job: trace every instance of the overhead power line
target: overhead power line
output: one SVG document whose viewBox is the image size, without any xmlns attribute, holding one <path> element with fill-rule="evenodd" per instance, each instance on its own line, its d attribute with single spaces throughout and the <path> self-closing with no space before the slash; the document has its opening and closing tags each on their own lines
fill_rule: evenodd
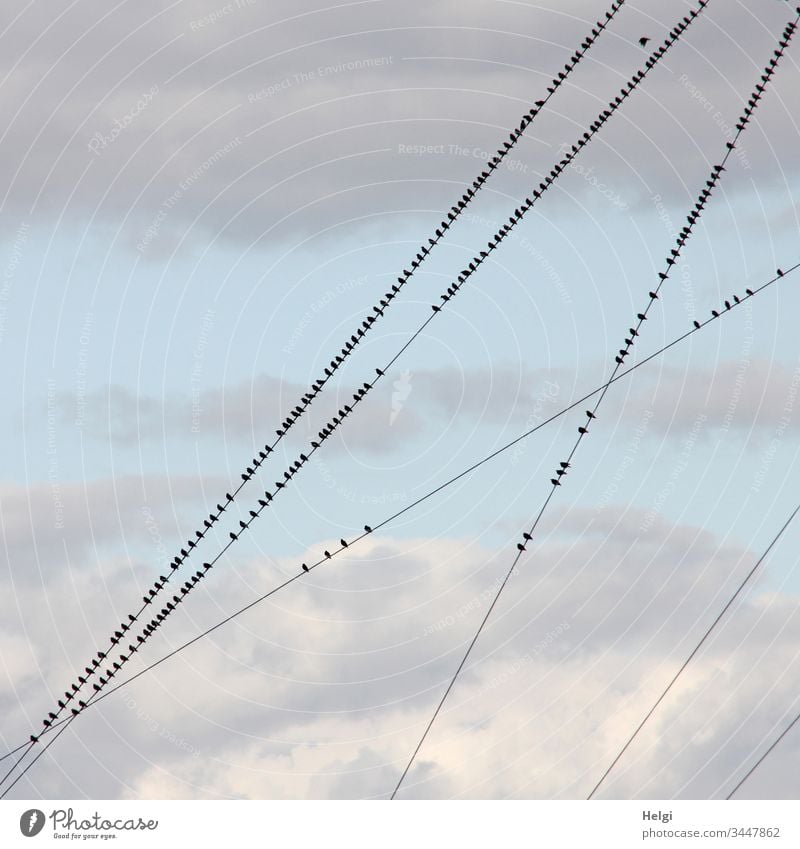
<svg viewBox="0 0 800 849">
<path fill-rule="evenodd" d="M 778 736 L 770 745 L 756 762 L 749 769 L 743 777 L 729 793 L 725 798 L 729 801 L 734 795 L 751 776 L 784 738 L 794 727 L 800 720 L 800 713 L 798 713 Z"/>
<path fill-rule="evenodd" d="M 315 381 L 283 421 L 273 441 L 264 445 L 241 475 L 241 482 L 216 504 L 216 511 L 209 513 L 203 524 L 172 559 L 168 572 L 157 579 L 143 597 L 143 604 L 125 619 L 108 640 L 105 649 L 89 660 L 83 671 L 69 686 L 53 712 L 56 718 L 81 700 L 76 698 L 92 676 L 96 676 L 91 683 L 101 689 L 115 674 L 113 667 L 102 670 L 106 657 L 125 637 L 148 607 L 172 581 L 173 574 L 191 555 L 194 549 L 220 520 L 223 514 L 293 426 L 307 412 L 314 400 L 407 283 L 521 138 L 527 128 L 550 100 L 625 4 L 626 0 L 617 0 L 586 36 L 564 66 L 552 79 L 544 97 L 522 116 L 519 122 L 462 196 L 452 207 L 428 241 L 422 245 L 410 265 L 371 310 L 360 326 L 325 370 L 323 377 Z M 152 627 L 145 628 L 136 643 L 138 648 L 199 580 L 203 573 L 197 572 L 178 591 L 179 595 L 165 604 Z M 275 486 L 285 486 L 307 459 L 303 454 L 284 474 L 284 481 Z M 354 404 L 361 400 L 371 384 L 366 384 L 354 395 Z M 240 521 L 241 531 L 250 525 Z M 273 495 L 265 493 L 267 504 Z M 115 662 L 124 664 L 127 658 Z"/>
<path fill-rule="evenodd" d="M 487 250 L 478 253 L 441 298 L 444 306 L 485 261 L 581 151 L 637 87 L 700 12 L 693 9 L 669 34 L 662 45 L 650 54 L 643 69 L 637 71 L 608 106 L 597 118 L 549 173 L 532 195 L 527 198 L 487 244 Z M 329 438 L 443 308 L 434 304 L 432 313 L 383 367 L 376 369 L 376 378 L 370 383 L 366 382 L 354 395 L 351 403 L 344 405 L 321 430 L 306 453 L 301 453 L 283 474 L 283 479 L 275 482 L 275 492 L 266 491 L 255 509 L 251 509 L 247 520 L 239 519 L 239 530 L 229 532 L 230 539 L 223 552 L 245 532 L 270 504 L 278 491 L 286 487 L 324 441 Z M 197 571 L 185 582 L 171 601 L 167 602 L 129 646 L 128 654 L 121 654 L 115 662 L 118 666 L 124 665 L 146 640 L 158 629 L 184 598 L 202 579 L 207 569 L 205 563 L 203 569 Z M 122 623 L 109 642 L 115 647 L 127 634 L 146 608 L 155 600 L 196 544 L 191 540 L 172 562 L 168 574 L 160 576 L 143 597 L 143 605 L 136 614 L 128 614 L 128 621 Z M 102 666 L 106 653 L 100 651 L 66 693 L 54 714 L 57 718 L 72 700 L 69 710 L 76 716 L 95 696 L 75 701 L 79 691 Z M 106 667 L 105 674 L 99 673 L 92 683 L 94 694 L 100 692 L 116 674 L 117 668 Z M 244 477 L 248 480 L 268 455 L 267 450 L 264 457 L 256 458 Z M 217 505 L 217 514 L 210 514 L 208 521 L 210 528 L 227 506 Z M 346 343 L 342 356 L 349 354 L 356 342 Z M 603 26 L 599 23 L 591 35 L 595 39 Z M 53 720 L 48 716 L 42 723 L 46 729 Z M 710 0 L 701 0 L 698 8 L 702 10 Z M 196 531 L 197 538 L 202 538 L 206 531 Z M 227 494 L 228 503 L 233 500 L 233 494 Z"/>
<path fill-rule="evenodd" d="M 585 423 L 578 428 L 578 436 L 570 452 L 551 480 L 551 488 L 531 526 L 523 535 L 522 541 L 517 544 L 517 551 L 511 566 L 504 577 L 476 631 L 423 732 L 390 797 L 395 798 L 456 682 L 470 655 L 526 548 L 527 542 L 531 540 L 545 512 L 567 472 L 582 441 L 589 432 L 589 428 L 613 381 L 633 347 L 648 313 L 660 296 L 659 294 L 701 215 L 710 196 L 720 178 L 741 134 L 749 122 L 760 99 L 795 31 L 796 23 L 790 23 L 785 29 L 774 57 L 767 65 L 742 115 L 736 125 L 737 132 L 732 140 L 726 143 L 727 150 L 721 163 L 712 167 L 709 177 L 694 206 L 687 217 L 687 223 L 680 231 L 676 246 L 667 258 L 665 270 L 658 275 L 658 284 L 649 293 L 649 300 L 644 310 L 637 315 L 637 322 L 629 331 L 629 335 L 625 340 L 625 347 L 619 350 L 610 377 L 596 399 L 593 408 L 587 411 Z"/>
<path fill-rule="evenodd" d="M 347 549 L 351 549 L 372 533 L 379 530 L 513 447 L 536 432 L 574 409 L 602 391 L 603 386 L 599 386 L 574 402 L 528 430 L 385 519 L 372 525 L 366 525 L 363 533 L 348 542 L 348 546 L 342 546 L 330 552 L 330 557 L 324 556 L 309 565 L 304 564 L 296 574 L 204 631 L 153 663 L 121 682 L 107 688 L 87 703 L 87 709 L 145 674 L 254 607 L 300 578 L 309 571 L 329 562 Z M 800 262 L 779 271 L 772 279 L 753 289 L 748 288 L 741 298 L 734 295 L 730 309 L 722 311 L 712 311 L 712 316 L 701 323 L 696 321 L 692 328 L 640 361 L 615 375 L 613 382 L 620 380 L 695 334 L 728 313 L 732 312 L 749 300 L 800 269 Z M 19 758 L 0 781 L 0 786 L 34 746 L 31 742 L 21 744 L 0 758 L 0 762 L 24 750 Z M 68 724 L 75 717 L 64 717 L 55 721 L 38 736 L 37 740 Z M 52 744 L 52 737 L 45 748 Z"/>
<path fill-rule="evenodd" d="M 800 504 L 798 504 L 759 558 L 743 579 L 667 685 L 621 748 L 588 795 L 587 800 L 592 799 L 628 749 L 650 719 L 723 618 L 734 602 L 750 581 L 770 552 L 800 511 Z"/>
</svg>

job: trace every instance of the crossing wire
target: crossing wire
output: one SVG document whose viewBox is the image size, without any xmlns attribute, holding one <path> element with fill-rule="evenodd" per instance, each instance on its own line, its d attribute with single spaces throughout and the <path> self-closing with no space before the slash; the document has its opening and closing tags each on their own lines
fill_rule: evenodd
<svg viewBox="0 0 800 849">
<path fill-rule="evenodd" d="M 800 720 L 800 714 L 799 712 L 771 744 L 756 762 L 730 792 L 725 799 L 730 800 L 733 796 L 742 786 L 756 770 Z"/>
<path fill-rule="evenodd" d="M 649 301 L 644 311 L 637 315 L 638 323 L 625 341 L 626 345 L 615 358 L 615 365 L 608 381 L 601 391 L 591 411 L 587 411 L 586 424 L 578 428 L 579 435 L 560 471 L 551 482 L 551 488 L 531 527 L 523 536 L 523 542 L 517 545 L 518 550 L 509 569 L 503 579 L 450 681 L 397 783 L 389 798 L 394 800 L 470 655 L 525 550 L 525 543 L 532 538 L 570 463 L 576 453 L 611 385 L 613 378 L 622 366 L 651 308 L 659 297 L 659 293 L 701 215 L 707 201 L 719 180 L 740 136 L 749 122 L 758 103 L 796 29 L 797 19 L 787 25 L 774 56 L 767 65 L 741 117 L 736 125 L 737 131 L 733 139 L 726 143 L 727 150 L 721 163 L 712 167 L 709 178 L 694 207 L 687 218 L 688 224 L 680 232 L 677 244 L 666 261 L 666 271 L 659 273 L 659 281 L 655 289 L 649 293 Z"/>
<path fill-rule="evenodd" d="M 750 581 L 768 555 L 800 511 L 799 503 L 751 569 L 740 583 L 735 591 L 730 597 L 668 684 L 630 736 L 587 796 L 587 800 L 591 800 L 647 723 L 720 622 L 738 597 Z"/>
<path fill-rule="evenodd" d="M 190 556 L 193 550 L 217 522 L 288 432 L 310 407 L 313 401 L 376 322 L 470 203 L 520 139 L 527 128 L 550 100 L 625 4 L 626 0 L 617 0 L 597 23 L 546 88 L 546 95 L 522 116 L 518 126 L 510 134 L 458 201 L 452 207 L 426 244 L 422 245 L 408 269 L 404 269 L 396 282 L 362 322 L 359 328 L 325 370 L 324 376 L 314 382 L 276 432 L 277 438 L 263 447 L 241 475 L 242 480 L 204 521 L 202 530 L 198 529 L 170 563 L 170 569 L 154 583 L 142 605 L 135 613 L 129 614 L 109 640 L 106 647 L 88 662 L 84 674 L 73 681 L 54 713 L 59 716 L 100 666 L 107 653 L 113 650 L 120 640 L 170 581 L 174 573 Z"/>
<path fill-rule="evenodd" d="M 590 131 L 583 134 L 533 193 L 526 199 L 487 245 L 488 250 L 478 253 L 441 298 L 446 304 L 485 261 L 533 206 L 629 96 L 711 0 L 700 0 L 698 8 L 682 18 L 669 34 L 662 45 L 652 53 L 646 61 L 644 69 L 637 71 L 618 95 L 590 126 Z M 383 369 L 376 369 L 377 377 L 372 383 L 366 383 L 355 393 L 352 405 L 345 405 L 319 433 L 318 442 L 312 441 L 308 453 L 301 453 L 298 459 L 284 473 L 284 480 L 275 482 L 276 491 L 284 488 L 308 461 L 310 457 L 364 398 L 442 309 L 434 304 L 432 315 L 417 329 Z M 116 673 L 161 625 L 183 599 L 202 579 L 210 567 L 208 563 L 203 563 L 203 570 L 199 570 L 181 587 L 180 591 L 142 631 L 129 646 L 129 655 L 121 654 L 111 667 L 93 683 L 94 694 L 85 701 L 79 699 L 79 708 L 72 707 L 74 717 L 115 677 Z M 182 563 L 181 558 L 175 558 L 167 575 L 154 582 L 153 588 L 143 598 L 143 606 L 136 615 L 130 613 L 110 641 L 115 646 L 138 619 L 143 611 L 156 597 Z M 224 553 L 269 505 L 275 496 L 267 490 L 247 521 L 239 520 L 240 532 L 229 532 L 230 540 L 219 554 Z M 73 683 L 71 692 L 65 690 L 65 698 L 59 702 L 56 719 L 100 665 L 100 653 L 86 668 L 86 677 L 80 675 L 78 685 Z M 47 729 L 53 720 L 49 714 L 42 724 Z M 182 548 L 181 557 L 189 557 L 189 552 Z M 344 351 L 349 352 L 354 344 L 348 343 Z M 265 459 L 266 457 L 253 461 L 256 465 Z M 32 735 L 31 746 L 35 745 L 35 735 Z M 225 509 L 218 505 L 219 514 Z"/>
<path fill-rule="evenodd" d="M 341 546 L 307 567 L 308 572 L 330 561 L 344 551 L 356 545 L 372 533 L 382 528 L 492 460 L 602 391 L 601 385 L 491 453 L 450 479 L 390 516 L 372 526 L 365 526 L 365 532 L 351 541 L 347 547 Z M 225 625 L 302 577 L 307 569 L 304 569 L 159 659 L 115 686 L 106 689 L 86 705 L 91 707 Z M 696 322 L 692 329 L 681 335 L 635 364 L 615 375 L 612 382 L 617 382 L 711 324 L 784 278 L 800 269 L 800 262 L 778 272 L 776 276 L 755 289 L 748 289 L 742 298 L 736 297 L 728 310 L 722 312 L 712 311 L 712 316 L 703 322 Z M 0 781 L 0 787 L 31 748 L 26 742 L 0 757 L 0 761 L 7 759 L 23 749 L 27 750 Z M 70 723 L 76 717 L 63 717 L 41 733 L 40 737 Z M 51 739 L 44 748 L 48 748 L 55 741 Z"/>
</svg>

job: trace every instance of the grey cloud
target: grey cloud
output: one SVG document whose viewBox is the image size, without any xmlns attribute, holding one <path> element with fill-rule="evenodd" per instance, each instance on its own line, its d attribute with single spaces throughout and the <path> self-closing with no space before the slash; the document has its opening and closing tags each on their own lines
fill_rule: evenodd
<svg viewBox="0 0 800 849">
<path fill-rule="evenodd" d="M 465 540 L 394 540 L 385 536 L 318 571 L 103 704 L 58 743 L 80 791 L 94 798 L 108 794 L 144 798 L 360 797 L 386 794 L 459 655 L 509 558 L 507 547 L 492 551 Z M 421 797 L 581 796 L 650 701 L 655 687 L 669 676 L 754 556 L 695 528 L 657 523 L 631 556 L 629 537 L 641 515 L 624 510 L 604 516 L 600 544 L 585 532 L 588 512 L 561 518 L 560 537 L 546 538 L 506 595 L 408 784 L 408 794 Z M 796 598 L 755 592 L 699 659 L 609 789 L 610 796 L 706 796 L 730 781 L 771 721 L 793 700 L 790 671 L 797 664 L 800 636 L 793 618 Z M 255 558 L 229 562 L 225 580 L 215 573 L 153 641 L 147 659 L 157 656 L 276 581 L 272 568 Z M 23 703 L 36 714 L 49 702 L 38 681 L 23 676 L 6 700 L 10 739 L 26 732 Z M 33 785 L 19 787 L 26 799 L 41 793 L 56 798 L 77 790 L 54 770 L 32 772 Z M 83 748 L 90 739 L 104 766 L 96 769 Z M 28 634 L 35 647 L 40 621 L 32 615 Z"/>
<path fill-rule="evenodd" d="M 422 179 L 428 207 L 444 209 L 481 164 L 474 156 L 435 155 L 420 157 L 399 154 L 398 144 L 459 144 L 470 150 L 493 150 L 532 100 L 536 99 L 604 5 L 577 2 L 537 11 L 523 5 L 439 2 L 412 4 L 363 3 L 299 15 L 292 6 L 257 1 L 202 27 L 196 22 L 221 8 L 214 2 L 163 9 L 159 4 L 127 5 L 105 16 L 106 7 L 72 7 L 45 33 L 52 19 L 29 9 L 14 26 L 14 49 L 5 54 L 5 63 L 21 62 L 5 88 L 12 121 L 2 143 L 5 158 L 19 165 L 5 185 L 10 209 L 26 215 L 33 197 L 41 210 L 58 210 L 88 166 L 72 206 L 98 215 L 96 222 L 150 259 L 162 259 L 200 216 L 190 238 L 202 243 L 212 234 L 242 245 L 265 234 L 270 242 L 312 233 L 356 215 L 396 227 L 397 217 L 385 218 L 386 211 L 416 208 Z M 631 197 L 648 194 L 634 171 L 640 154 L 616 149 L 636 126 L 660 127 L 650 180 L 663 196 L 685 197 L 675 170 L 691 188 L 707 169 L 695 145 L 714 154 L 724 138 L 700 106 L 690 140 L 681 126 L 696 103 L 676 78 L 685 67 L 691 84 L 730 119 L 783 18 L 782 9 L 764 10 L 763 27 L 755 27 L 742 3 L 709 12 L 715 23 L 699 22 L 688 47 L 679 48 L 667 64 L 608 131 L 587 162 Z M 546 116 L 531 134 L 551 147 L 575 136 L 626 76 L 610 68 L 636 68 L 643 56 L 634 43 L 643 28 L 656 37 L 673 22 L 669 11 L 654 3 L 639 11 L 625 9 L 570 87 L 552 104 L 557 115 Z M 492 187 L 517 196 L 533 186 L 535 173 L 549 171 L 555 154 L 534 140 L 521 144 L 518 157 L 530 172 L 500 174 Z M 766 126 L 777 157 L 794 141 L 794 129 L 774 102 Z M 591 191 L 571 175 L 564 182 L 569 192 Z M 741 60 L 743 49 L 756 63 Z"/>
</svg>

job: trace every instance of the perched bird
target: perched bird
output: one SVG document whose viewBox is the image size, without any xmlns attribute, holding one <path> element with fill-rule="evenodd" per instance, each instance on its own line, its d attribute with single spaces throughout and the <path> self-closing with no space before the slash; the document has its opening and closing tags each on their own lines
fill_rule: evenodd
<svg viewBox="0 0 800 849">
<path fill-rule="evenodd" d="M 643 48 L 646 47 L 646 46 L 651 39 L 648 37 L 643 36 L 639 40 L 639 46 Z"/>
<path fill-rule="evenodd" d="M 364 530 L 366 533 L 370 533 L 372 532 L 372 528 L 370 526 L 366 525 L 364 526 Z"/>
<path fill-rule="evenodd" d="M 699 322 L 700 321 L 694 320 L 693 325 L 694 323 L 695 328 L 699 329 L 701 326 Z"/>
<path fill-rule="evenodd" d="M 348 547 L 348 543 L 343 539 L 342 540 L 341 538 L 340 543 L 343 549 Z"/>
<path fill-rule="evenodd" d="M 326 550 L 324 552 L 325 557 L 329 559 L 331 558 L 331 554 Z"/>
<path fill-rule="evenodd" d="M 579 427 L 578 430 L 579 433 L 583 435 L 588 434 L 588 429 L 584 427 Z"/>
<path fill-rule="evenodd" d="M 551 484 L 554 486 L 559 486 L 562 484 L 561 483 L 558 479 L 554 478 L 551 479 Z"/>
<path fill-rule="evenodd" d="M 596 415 L 592 412 L 588 410 L 587 409 L 586 414 L 589 419 L 595 419 L 596 417 Z"/>
<path fill-rule="evenodd" d="M 747 288 L 746 290 L 746 294 L 749 296 L 753 296 L 754 293 L 753 292 L 751 289 Z"/>
<path fill-rule="evenodd" d="M 517 543 L 517 549 L 521 552 L 526 550 L 525 546 L 521 543 Z"/>
<path fill-rule="evenodd" d="M 309 571 L 309 567 L 304 563 L 302 564 L 302 568 L 304 572 L 308 572 Z"/>
<path fill-rule="evenodd" d="M 719 313 L 715 310 L 712 309 L 712 314 L 715 318 L 719 317 Z"/>
<path fill-rule="evenodd" d="M 38 737 L 34 735 L 30 735 L 30 742 L 35 744 L 39 739 Z"/>
</svg>

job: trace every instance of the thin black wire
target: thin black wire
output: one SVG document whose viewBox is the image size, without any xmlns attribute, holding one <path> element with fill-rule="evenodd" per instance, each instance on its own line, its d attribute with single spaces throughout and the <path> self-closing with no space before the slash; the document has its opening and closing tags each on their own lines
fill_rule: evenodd
<svg viewBox="0 0 800 849">
<path fill-rule="evenodd" d="M 577 144 L 573 146 L 573 151 L 572 156 L 576 155 L 588 141 L 599 129 L 613 112 L 633 90 L 644 77 L 646 74 L 656 63 L 666 51 L 680 36 L 687 27 L 700 12 L 694 10 L 689 16 L 684 18 L 682 23 L 675 27 L 666 41 L 664 46 L 655 52 L 647 62 L 645 71 L 641 71 L 636 74 L 629 83 L 627 87 L 622 89 L 621 94 L 623 96 L 617 98 L 612 104 L 612 111 L 601 113 L 601 116 L 591 125 L 592 133 L 585 133 L 583 138 Z M 507 234 L 510 230 L 521 218 L 525 211 L 531 207 L 534 201 L 529 198 L 523 206 L 524 211 L 517 210 L 510 220 L 510 224 L 506 228 L 502 229 L 496 238 L 494 243 L 490 243 L 490 249 L 496 246 Z M 699 214 L 704 206 L 706 198 L 710 195 L 710 191 L 706 188 L 701 194 L 700 200 L 696 206 L 697 212 L 693 212 L 689 217 L 690 227 L 685 229 L 688 236 L 694 224 L 699 217 Z M 617 357 L 618 367 L 612 372 L 612 376 L 601 391 L 600 397 L 597 402 L 594 409 L 596 410 L 602 401 L 609 387 L 614 380 L 617 373 L 623 361 Z M 725 162 L 735 146 L 735 141 L 749 119 L 751 109 L 745 110 L 745 116 L 740 123 L 742 124 L 734 140 L 734 143 L 728 143 L 729 150 L 723 162 Z M 387 370 L 392 364 L 412 342 L 416 335 L 421 332 L 428 323 L 432 320 L 433 316 L 430 316 L 417 333 L 410 338 L 387 367 Z M 464 275 L 468 276 L 481 264 L 488 254 L 482 253 L 469 268 L 469 272 L 465 271 Z M 213 564 L 230 546 L 237 538 L 231 533 L 231 542 L 227 544 L 212 562 L 205 564 L 206 570 L 210 569 Z M 542 184 L 542 192 L 546 190 L 552 182 L 560 173 L 558 167 L 551 173 L 551 177 Z M 712 188 L 724 167 L 719 165 L 719 170 L 713 172 L 712 181 L 707 184 Z M 147 635 L 148 636 L 160 625 L 163 620 L 160 616 L 157 621 L 151 622 L 150 631 Z M 537 525 L 541 516 L 555 491 L 555 486 L 547 499 L 536 521 Z M 192 586 L 198 582 L 204 575 L 204 573 L 198 572 L 196 577 L 193 581 L 192 585 L 186 584 L 187 591 L 191 590 Z M 263 504 L 262 508 L 257 513 L 253 513 L 253 518 L 247 523 L 241 523 L 243 529 L 247 528 L 250 524 L 262 511 L 266 504 Z M 648 307 L 645 311 L 645 316 L 640 317 L 639 328 L 646 317 L 646 313 L 649 309 L 657 293 L 654 297 L 651 293 L 651 301 Z M 767 75 L 762 79 L 768 80 L 777 63 L 773 59 L 772 67 L 768 70 Z M 569 155 L 568 157 L 564 159 L 560 165 L 561 171 L 571 159 Z M 570 455 L 571 458 L 575 452 L 580 441 L 584 433 L 582 433 L 577 442 Z M 701 0 L 699 6 L 701 10 L 704 9 L 709 0 Z M 346 412 L 339 411 L 342 419 L 352 410 L 345 407 Z M 97 698 L 98 692 L 91 696 L 88 703 Z M 659 289 L 668 275 L 663 275 L 662 280 L 658 287 Z M 356 397 L 355 404 L 362 399 L 364 392 L 360 397 Z M 334 417 L 333 424 L 338 426 L 339 421 Z M 669 268 L 673 264 L 675 260 L 668 260 Z M 109 680 L 115 675 L 109 671 L 108 674 Z M 301 455 L 302 462 L 307 462 L 307 458 Z M 162 611 L 165 619 L 168 614 L 168 611 Z M 438 311 L 438 307 L 434 307 L 434 315 Z M 541 193 L 535 193 L 534 197 L 538 198 Z M 178 602 L 181 600 L 176 597 L 174 601 Z M 126 662 L 128 658 L 122 658 L 123 662 Z M 71 722 L 75 715 L 66 722 Z M 105 687 L 107 682 L 103 681 L 103 687 Z M 679 245 L 682 245 L 682 241 L 679 239 Z M 365 387 L 372 388 L 367 383 Z M 316 445 L 314 451 L 319 447 Z M 379 377 L 382 376 L 379 370 Z M 135 650 L 132 647 L 132 654 Z M 781 55 L 777 51 L 776 55 Z M 515 562 L 519 559 L 519 554 Z M 52 744 L 52 739 L 48 745 Z M 458 282 L 462 283 L 461 278 Z M 445 301 L 450 298 L 444 298 Z M 289 475 L 286 476 L 288 481 Z M 337 553 L 342 550 L 340 548 Z M 514 567 L 512 565 L 512 572 Z M 534 525 L 533 531 L 536 525 Z M 295 577 L 301 577 L 299 575 Z"/>
<path fill-rule="evenodd" d="M 348 544 L 349 548 L 406 513 L 511 448 L 537 431 L 556 420 L 601 391 L 602 387 L 597 388 L 522 434 L 392 515 L 371 527 L 369 531 L 360 535 Z M 124 681 L 99 694 L 96 699 L 87 703 L 87 708 L 91 707 L 231 621 L 303 576 L 301 571 L 247 605 L 238 610 Z M 725 315 L 727 311 L 714 315 L 640 361 L 615 376 L 613 382 L 620 380 Z M 780 279 L 787 277 L 800 268 L 800 262 L 798 262 L 733 303 L 730 312 L 776 283 Z M 342 546 L 331 552 L 331 558 L 324 557 L 308 566 L 309 572 L 339 555 L 346 548 Z M 40 737 L 70 723 L 75 717 L 64 717 L 43 732 Z M 29 750 L 32 744 L 24 743 L 0 757 L 0 762 L 24 748 Z M 20 758 L 5 777 L 10 774 L 22 758 Z"/>
<path fill-rule="evenodd" d="M 191 554 L 196 545 L 219 520 L 222 514 L 238 495 L 291 428 L 306 412 L 315 398 L 373 326 L 402 288 L 426 259 L 431 251 L 471 202 L 493 172 L 501 165 L 503 160 L 514 147 L 525 131 L 614 18 L 626 0 L 617 0 L 584 39 L 561 71 L 553 78 L 544 98 L 521 117 L 519 127 L 511 132 L 507 141 L 497 149 L 495 156 L 486 163 L 483 170 L 467 189 L 465 194 L 450 210 L 435 232 L 435 238 L 428 239 L 428 244 L 421 247 L 411 265 L 411 270 L 404 269 L 403 274 L 397 278 L 397 282 L 372 309 L 357 331 L 341 350 L 341 355 L 334 358 L 326 369 L 323 378 L 312 382 L 310 392 L 304 393 L 300 404 L 296 405 L 277 432 L 277 438 L 254 457 L 251 464 L 241 476 L 242 480 L 232 492 L 226 494 L 225 506 L 218 505 L 218 511 L 210 513 L 202 531 L 196 531 L 196 540 L 192 539 L 187 542 L 180 555 L 173 558 L 170 569 L 165 576 L 154 582 L 141 607 L 116 629 L 124 635 L 171 580 L 175 571 Z M 54 715 L 59 716 L 82 688 L 84 683 L 72 681 L 76 689 L 65 691 L 65 704 L 56 711 Z M 98 668 L 93 657 L 86 668 L 86 678 L 91 677 Z M 150 634 L 145 632 L 154 630 L 162 623 L 159 621 L 143 631 L 146 640 Z M 116 644 L 113 637 L 109 640 L 106 653 L 113 651 Z M 481 264 L 476 256 L 473 260 L 474 268 L 467 273 L 465 279 Z M 410 339 L 408 345 L 422 332 L 430 319 Z M 405 349 L 407 344 L 384 369 L 388 369 Z M 362 400 L 366 393 L 354 398 L 354 405 Z M 113 678 L 113 673 L 107 669 L 107 678 Z M 173 603 L 178 604 L 182 599 L 173 599 Z M 127 661 L 117 659 L 121 666 Z M 301 456 L 300 466 L 306 462 Z M 370 390 L 372 385 L 364 384 Z"/>
<path fill-rule="evenodd" d="M 590 132 L 585 132 L 533 193 L 517 208 L 507 224 L 503 226 L 487 244 L 487 250 L 479 252 L 458 277 L 458 282 L 451 285 L 441 297 L 444 306 L 476 271 L 553 183 L 634 90 L 699 13 L 693 10 L 669 35 L 664 44 L 650 55 L 643 70 L 638 71 L 621 90 L 619 94 L 590 126 Z M 442 307 L 433 304 L 433 312 L 382 369 L 376 369 L 377 376 L 371 383 L 367 383 L 354 395 L 352 405 L 345 405 L 318 434 L 319 442 L 312 441 L 308 453 L 301 453 L 284 474 L 284 481 L 275 482 L 276 490 L 284 488 L 336 429 L 425 329 Z M 250 511 L 250 518 L 239 522 L 241 529 L 236 535 L 230 533 L 231 540 L 214 559 L 204 565 L 205 571 L 199 571 L 181 588 L 181 597 L 177 596 L 135 637 L 139 647 L 157 630 L 175 608 L 238 537 L 269 506 L 274 497 L 268 490 L 265 494 L 266 501 L 259 499 L 259 509 Z M 120 626 L 121 633 L 125 635 L 144 610 L 158 595 L 183 561 L 176 557 L 171 566 L 171 573 L 153 583 L 153 588 L 143 598 L 144 605 L 135 616 L 129 616 L 131 621 Z M 114 676 L 114 672 L 109 668 L 95 692 L 101 691 Z M 131 645 L 128 657 L 121 655 L 117 660 L 117 667 L 123 666 L 138 649 Z M 68 702 L 56 712 L 57 717 L 77 692 L 73 682 L 73 694 L 65 693 Z M 87 669 L 87 678 L 91 676 L 97 666 L 93 659 Z M 704 8 L 710 0 L 700 0 L 700 9 Z M 554 85 L 547 89 L 550 97 L 556 89 Z M 91 694 L 85 703 L 91 702 L 96 696 Z M 263 460 L 254 459 L 257 468 Z M 189 553 L 182 550 L 181 554 L 188 558 Z M 607 12 L 609 22 L 614 16 Z M 352 347 L 348 342 L 345 353 Z M 603 30 L 599 23 L 597 33 Z M 218 517 L 225 508 L 221 508 Z"/>
<path fill-rule="evenodd" d="M 638 314 L 638 323 L 626 342 L 626 349 L 621 349 L 610 377 L 601 390 L 592 410 L 587 412 L 587 423 L 578 429 L 579 434 L 563 466 L 563 471 L 551 480 L 551 488 L 529 530 L 523 534 L 523 543 L 518 543 L 518 550 L 486 613 L 480 623 L 460 662 L 389 798 L 394 800 L 468 658 L 525 550 L 525 542 L 531 539 L 556 491 L 562 477 L 576 453 L 611 385 L 614 377 L 621 368 L 652 306 L 659 297 L 659 293 L 701 215 L 707 199 L 719 180 L 740 136 L 751 117 L 757 102 L 752 105 L 748 105 L 736 126 L 737 131 L 732 141 L 726 143 L 727 151 L 720 165 L 713 167 L 706 184 L 687 219 L 689 227 L 684 227 L 677 241 L 678 246 L 667 259 L 667 271 L 659 273 L 659 283 L 652 292 L 644 312 Z M 775 52 L 778 59 L 772 59 L 765 70 L 751 99 L 762 93 L 774 72 L 781 54 L 793 36 L 796 22 L 785 29 L 783 39 L 779 40 L 782 49 Z"/>
<path fill-rule="evenodd" d="M 678 38 L 699 12 L 692 11 L 670 34 L 662 46 L 653 52 L 647 61 L 644 69 L 635 74 L 612 103 L 609 110 L 604 110 L 592 124 L 590 133 L 585 133 L 572 147 L 571 151 L 556 165 L 534 193 L 526 199 L 509 219 L 509 223 L 503 226 L 487 244 L 487 250 L 479 252 L 458 277 L 458 283 L 452 284 L 441 297 L 444 303 L 448 302 L 500 244 L 538 199 L 542 196 L 569 164 L 588 143 Z M 352 406 L 346 404 L 318 434 L 319 442 L 312 441 L 308 453 L 301 453 L 284 474 L 284 482 L 276 482 L 276 487 L 283 489 L 319 448 L 321 443 L 331 436 L 341 423 L 365 397 L 368 393 L 434 319 L 441 307 L 433 305 L 433 312 L 411 336 L 382 369 L 376 369 L 377 377 L 370 383 L 366 383 L 353 397 Z M 247 530 L 273 500 L 274 495 L 266 491 L 267 503 L 259 501 L 259 509 L 251 511 L 251 517 L 246 521 L 240 520 L 241 531 Z M 161 620 L 150 622 L 144 633 L 146 638 L 161 625 Z M 204 574 L 197 571 L 192 583 L 196 585 Z M 157 580 L 153 599 L 161 589 Z M 710 0 L 701 0 L 700 7 L 704 7 Z M 552 85 L 548 90 L 551 97 L 555 89 Z M 185 584 L 187 594 L 193 587 Z M 609 21 L 614 17 L 611 13 L 606 13 Z M 162 611 L 165 619 L 170 612 Z M 603 26 L 598 23 L 598 35 Z M 237 538 L 231 533 L 232 542 Z M 210 562 L 213 566 L 218 557 Z"/>
<path fill-rule="evenodd" d="M 611 763 L 597 782 L 586 799 L 591 800 L 611 772 L 646 724 L 693 659 L 697 654 L 740 594 L 783 534 L 800 511 L 799 503 L 786 521 L 739 585 L 673 677 L 634 731 L 627 740 Z"/>
<path fill-rule="evenodd" d="M 779 735 L 756 762 L 746 773 L 743 777 L 730 792 L 725 798 L 729 801 L 733 796 L 782 740 L 800 720 L 800 713 L 798 713 L 785 729 Z"/>
</svg>

